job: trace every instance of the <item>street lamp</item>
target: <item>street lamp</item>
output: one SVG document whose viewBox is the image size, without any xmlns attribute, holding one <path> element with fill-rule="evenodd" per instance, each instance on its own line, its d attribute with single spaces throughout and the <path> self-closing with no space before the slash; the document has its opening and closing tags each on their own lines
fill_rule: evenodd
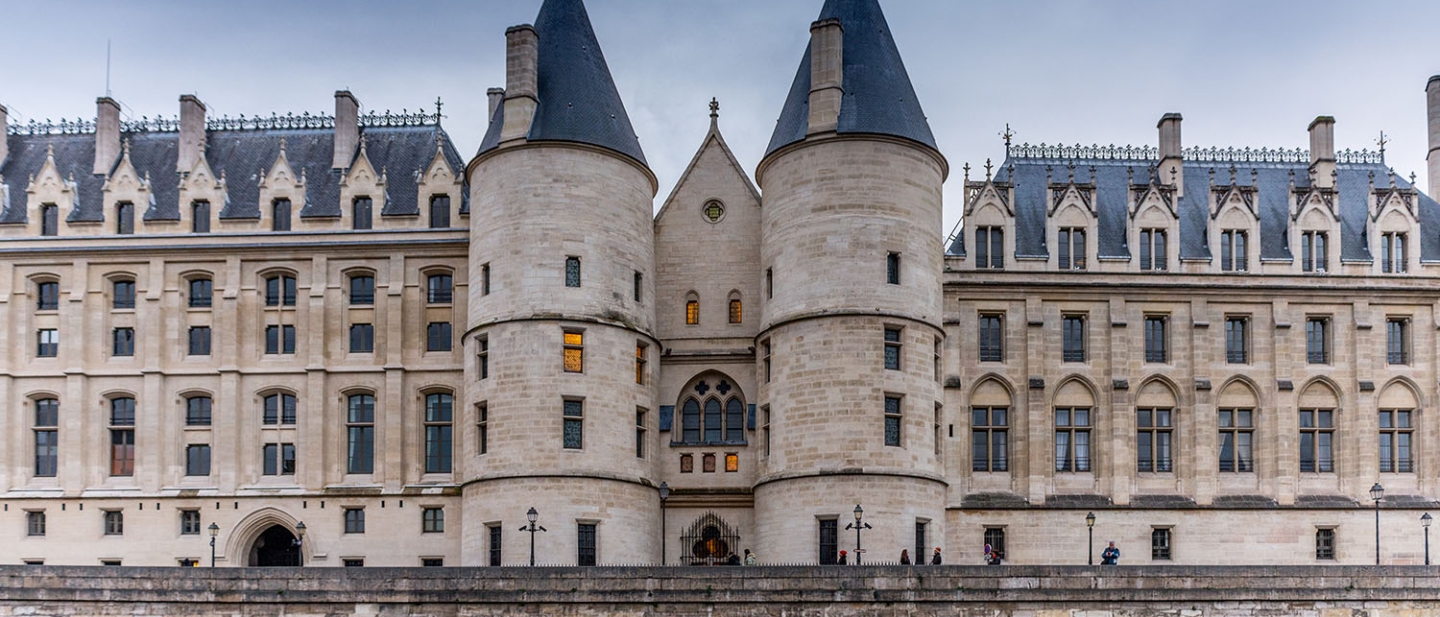
<svg viewBox="0 0 1440 617">
<path fill-rule="evenodd" d="M 303 567 L 304 563 L 303 558 L 303 540 L 305 536 L 306 529 L 305 522 L 301 521 L 296 524 L 297 538 L 293 541 L 292 545 L 297 548 L 299 566 Z"/>
<path fill-rule="evenodd" d="M 215 522 L 210 522 L 210 567 L 215 568 L 215 536 L 220 535 L 220 526 L 215 524 Z"/>
<path fill-rule="evenodd" d="M 1432 516 L 1428 513 L 1423 514 L 1420 520 L 1425 533 L 1425 565 L 1430 565 L 1428 531 L 1432 521 Z"/>
<path fill-rule="evenodd" d="M 544 532 L 548 531 L 542 526 L 537 526 L 536 522 L 538 519 L 538 512 L 534 507 L 530 507 L 527 514 L 528 525 L 520 527 L 520 531 L 528 531 L 530 534 L 530 566 L 534 568 L 535 562 L 535 534 L 537 531 Z"/>
<path fill-rule="evenodd" d="M 667 557 L 666 552 L 667 535 L 666 526 L 666 504 L 670 494 L 670 489 L 665 481 L 659 487 L 659 495 L 661 503 L 662 517 L 662 566 L 666 564 Z"/>
<path fill-rule="evenodd" d="M 1087 554 L 1087 561 L 1088 565 L 1093 565 L 1093 529 L 1096 519 L 1096 517 L 1093 512 L 1088 512 L 1085 518 L 1089 536 L 1089 548 Z"/>
<path fill-rule="evenodd" d="M 856 565 L 860 565 L 862 560 L 861 537 L 861 530 L 873 528 L 867 523 L 862 522 L 863 510 L 858 503 L 853 511 L 855 522 L 846 526 L 846 530 L 855 529 L 857 538 L 856 543 Z"/>
<path fill-rule="evenodd" d="M 1371 499 L 1375 502 L 1375 535 L 1376 557 L 1376 565 L 1380 565 L 1380 537 L 1379 514 L 1379 505 L 1384 496 L 1384 489 L 1379 483 L 1375 483 L 1369 491 Z"/>
</svg>

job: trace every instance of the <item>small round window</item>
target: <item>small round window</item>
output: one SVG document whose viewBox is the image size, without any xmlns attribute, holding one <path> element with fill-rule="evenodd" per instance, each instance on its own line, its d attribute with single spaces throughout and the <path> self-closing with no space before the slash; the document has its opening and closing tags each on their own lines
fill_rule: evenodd
<svg viewBox="0 0 1440 617">
<path fill-rule="evenodd" d="M 720 222 L 724 218 L 725 212 L 724 206 L 718 201 L 711 201 L 706 203 L 703 210 L 703 214 L 706 220 L 712 224 Z"/>
</svg>

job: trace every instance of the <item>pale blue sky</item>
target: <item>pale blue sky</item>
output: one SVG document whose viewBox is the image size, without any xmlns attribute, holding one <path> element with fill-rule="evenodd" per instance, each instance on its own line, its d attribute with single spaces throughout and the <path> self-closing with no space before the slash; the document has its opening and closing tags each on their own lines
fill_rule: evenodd
<svg viewBox="0 0 1440 617">
<path fill-rule="evenodd" d="M 881 0 L 952 176 L 946 187 L 945 233 L 961 216 L 961 166 L 1005 156 L 998 133 L 1010 122 L 1019 142 L 1155 144 L 1155 123 L 1164 112 L 1182 112 L 1186 145 L 1307 148 L 1306 126 L 1316 115 L 1334 115 L 1338 148 L 1372 148 L 1381 129 L 1390 137 L 1386 160 L 1403 176 L 1414 170 L 1425 184 L 1425 81 L 1440 70 L 1440 2 L 1104 1 L 1020 0 L 990 3 L 919 0 Z M 504 85 L 504 28 L 534 20 L 540 0 L 373 2 L 4 2 L 0 6 L 8 34 L 0 40 L 0 100 L 17 120 L 94 116 L 94 99 L 105 91 L 105 39 L 113 41 L 111 89 L 131 116 L 175 115 L 180 93 L 196 93 L 215 114 L 333 111 L 333 90 L 348 88 L 371 110 L 430 107 L 437 96 L 445 99 L 445 126 L 464 156 L 473 153 L 483 135 L 486 88 Z M 722 131 L 749 173 L 762 156 L 822 0 L 587 0 L 588 11 L 646 154 L 661 184 L 656 206 L 663 202 L 706 131 L 709 99 L 720 98 Z"/>
</svg>

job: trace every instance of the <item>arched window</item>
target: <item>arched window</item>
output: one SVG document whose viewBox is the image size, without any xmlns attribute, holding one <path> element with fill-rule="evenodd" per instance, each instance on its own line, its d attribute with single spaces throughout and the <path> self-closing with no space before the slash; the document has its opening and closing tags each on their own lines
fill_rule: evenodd
<svg viewBox="0 0 1440 617">
<path fill-rule="evenodd" d="M 688 325 L 696 325 L 700 323 L 700 306 L 697 293 L 691 292 L 686 296 L 685 311 L 685 323 Z"/>
<path fill-rule="evenodd" d="M 134 279 L 122 278 L 113 280 L 112 285 L 112 308 L 117 309 L 135 309 L 135 297 L 136 291 Z"/>
<path fill-rule="evenodd" d="M 263 424 L 268 425 L 286 424 L 291 425 L 296 424 L 296 399 L 294 395 L 282 392 L 270 394 L 264 397 Z"/>
<path fill-rule="evenodd" d="M 109 420 L 111 440 L 111 476 L 133 476 L 135 459 L 135 399 L 121 396 L 110 399 L 110 415 Z"/>
<path fill-rule="evenodd" d="M 1253 390 L 1242 383 L 1236 382 L 1227 386 L 1218 399 L 1219 472 L 1254 472 L 1254 457 L 1253 448 L 1258 400 Z"/>
<path fill-rule="evenodd" d="M 296 277 L 286 274 L 269 275 L 265 280 L 266 306 L 295 306 L 297 293 Z"/>
<path fill-rule="evenodd" d="M 700 379 L 690 386 L 680 406 L 680 440 L 676 443 L 691 444 L 745 444 L 746 408 L 741 392 L 722 376 Z"/>
<path fill-rule="evenodd" d="M 374 305 L 375 296 L 375 279 L 373 275 L 367 272 L 353 274 L 349 278 L 349 305 L 356 306 Z"/>
<path fill-rule="evenodd" d="M 209 276 L 203 275 L 197 275 L 189 278 L 187 282 L 188 292 L 187 304 L 191 308 L 208 308 L 212 307 L 213 299 L 213 281 Z"/>
<path fill-rule="evenodd" d="M 42 280 L 36 282 L 37 288 L 37 310 L 58 310 L 59 286 L 59 282 L 55 280 Z"/>
<path fill-rule="evenodd" d="M 424 424 L 425 428 L 425 473 L 448 473 L 452 471 L 453 415 L 453 395 L 448 392 L 434 392 L 426 395 L 425 414 Z"/>
<path fill-rule="evenodd" d="M 366 474 L 373 473 L 374 452 L 374 412 L 375 400 L 373 395 L 368 393 L 352 394 L 348 398 L 347 431 L 347 473 L 356 474 Z"/>
<path fill-rule="evenodd" d="M 1412 445 L 1417 417 L 1418 399 L 1410 388 L 1400 384 L 1393 384 L 1385 389 L 1379 399 L 1378 423 L 1379 433 L 1379 471 L 1383 473 L 1413 473 Z"/>
<path fill-rule="evenodd" d="M 453 296 L 453 275 L 448 272 L 439 272 L 428 275 L 427 279 L 427 304 L 448 304 L 452 302 Z"/>
<path fill-rule="evenodd" d="M 972 471 L 1001 472 L 1008 470 L 1008 436 L 1011 402 L 1010 391 L 992 378 L 979 385 L 971 396 L 972 416 Z"/>
<path fill-rule="evenodd" d="M 1335 427 L 1337 423 L 1338 398 L 1334 390 L 1322 383 L 1314 383 L 1305 389 L 1299 400 L 1299 453 L 1300 471 L 1307 473 L 1334 473 L 1334 447 Z"/>
<path fill-rule="evenodd" d="M 728 310 L 730 324 L 741 324 L 743 320 L 743 307 L 741 298 L 739 292 L 733 292 L 730 294 Z"/>
<path fill-rule="evenodd" d="M 35 477 L 55 477 L 58 471 L 58 417 L 59 407 L 58 400 L 54 398 L 42 398 L 34 401 L 35 410 L 34 433 L 34 452 L 35 458 L 34 473 Z"/>
<path fill-rule="evenodd" d="M 695 399 L 691 398 L 686 400 L 682 407 L 682 441 L 685 443 L 699 443 L 701 434 L 700 405 Z"/>
<path fill-rule="evenodd" d="M 1175 399 L 1173 392 L 1160 382 L 1152 381 L 1141 389 L 1136 401 L 1137 433 L 1136 451 L 1137 457 L 1137 470 L 1141 472 L 1173 472 L 1173 446 Z"/>
<path fill-rule="evenodd" d="M 1062 386 L 1056 396 L 1054 410 L 1055 432 L 1054 450 L 1055 454 L 1055 470 L 1063 472 L 1089 472 L 1091 468 L 1091 432 L 1094 427 L 1094 398 L 1090 391 L 1077 381 L 1072 381 Z"/>
</svg>

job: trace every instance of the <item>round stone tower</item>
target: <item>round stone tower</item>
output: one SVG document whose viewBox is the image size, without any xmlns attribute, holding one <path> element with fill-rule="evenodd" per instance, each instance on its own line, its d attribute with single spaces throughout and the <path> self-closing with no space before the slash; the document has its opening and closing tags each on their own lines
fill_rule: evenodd
<svg viewBox="0 0 1440 617">
<path fill-rule="evenodd" d="M 937 355 L 942 336 L 942 187 L 947 171 L 876 0 L 829 0 L 811 30 L 811 41 L 756 179 L 763 191 L 762 258 L 766 288 L 760 337 L 761 425 L 768 419 L 770 448 L 754 490 L 757 542 L 772 560 L 828 562 L 837 549 L 855 550 L 854 506 L 864 507 L 862 545 L 875 561 L 893 561 L 902 549 L 917 550 L 919 525 L 925 526 L 922 559 L 943 540 L 946 488 L 939 446 L 942 392 Z"/>
<path fill-rule="evenodd" d="M 520 531 L 532 506 L 546 532 L 535 533 L 536 564 L 645 563 L 659 561 L 659 505 L 654 470 L 657 417 L 654 370 L 660 350 L 654 338 L 652 202 L 656 187 L 580 0 L 546 0 L 535 23 L 507 30 L 507 89 L 491 92 L 492 120 L 481 147 L 467 169 L 471 189 L 470 286 L 464 419 L 463 565 L 523 565 L 530 562 L 530 532 Z"/>
</svg>

